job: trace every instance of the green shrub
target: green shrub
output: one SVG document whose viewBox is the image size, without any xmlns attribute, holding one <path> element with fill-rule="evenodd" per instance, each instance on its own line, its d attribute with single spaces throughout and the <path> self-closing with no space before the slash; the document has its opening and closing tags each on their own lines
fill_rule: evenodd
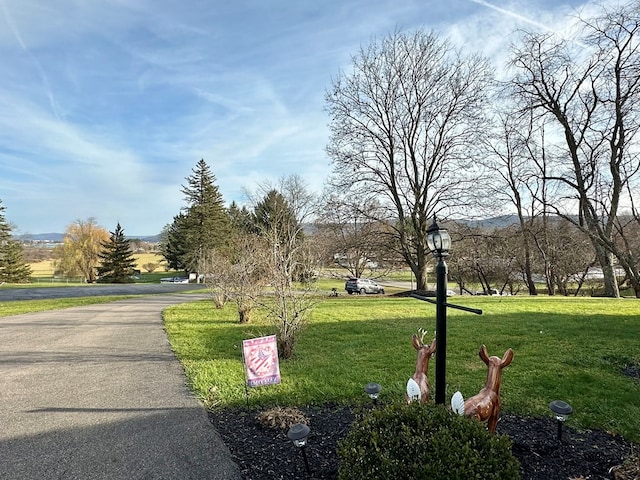
<svg viewBox="0 0 640 480">
<path fill-rule="evenodd" d="M 341 461 L 338 479 L 343 480 L 423 479 L 438 480 L 501 479 L 510 480 L 519 478 L 519 463 L 511 452 L 511 441 L 507 436 L 490 434 L 479 422 L 452 413 L 444 407 L 414 403 L 408 404 L 393 404 L 384 408 L 374 409 L 358 415 L 347 435 L 338 445 L 338 454 Z"/>
</svg>

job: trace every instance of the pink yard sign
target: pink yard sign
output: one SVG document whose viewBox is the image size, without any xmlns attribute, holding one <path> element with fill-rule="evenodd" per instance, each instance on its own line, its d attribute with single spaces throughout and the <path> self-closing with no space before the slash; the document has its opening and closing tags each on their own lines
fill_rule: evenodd
<svg viewBox="0 0 640 480">
<path fill-rule="evenodd" d="M 276 335 L 269 336 L 246 340 L 243 340 L 243 352 L 247 375 L 247 382 L 249 387 L 277 384 L 281 382 L 277 349 Z"/>
</svg>

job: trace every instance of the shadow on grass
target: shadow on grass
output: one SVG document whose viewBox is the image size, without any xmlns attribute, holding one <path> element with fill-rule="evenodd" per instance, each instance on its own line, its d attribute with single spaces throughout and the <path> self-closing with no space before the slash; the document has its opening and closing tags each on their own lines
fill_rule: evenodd
<svg viewBox="0 0 640 480">
<path fill-rule="evenodd" d="M 624 373 L 626 365 L 637 365 L 640 348 L 639 316 L 620 315 L 610 308 L 583 312 L 560 312 L 548 302 L 534 303 L 535 311 L 509 310 L 514 303 L 511 299 L 489 298 L 470 301 L 460 298 L 463 302 L 483 308 L 484 315 L 478 316 L 463 312 L 449 312 L 447 326 L 447 399 L 458 389 L 468 398 L 483 388 L 486 378 L 486 367 L 478 357 L 479 345 L 486 344 L 490 355 L 501 356 L 508 347 L 515 350 L 514 362 L 503 372 L 503 409 L 529 415 L 548 415 L 548 402 L 559 398 L 571 403 L 576 411 L 571 420 L 575 426 L 583 425 L 618 432 L 637 441 L 640 428 L 640 382 Z M 411 335 L 422 327 L 432 336 L 435 330 L 435 307 L 428 305 L 408 309 L 405 316 L 393 314 L 397 304 L 389 301 L 363 302 L 359 300 L 347 303 L 349 313 L 342 319 L 331 318 L 327 311 L 320 311 L 319 320 L 311 321 L 300 337 L 293 360 L 280 361 L 283 385 L 250 392 L 252 400 L 258 404 L 287 403 L 321 404 L 327 401 L 347 403 L 364 399 L 362 389 L 367 382 L 376 381 L 383 385 L 383 394 L 395 398 L 403 398 L 406 382 L 415 368 L 415 351 L 411 345 Z M 242 371 L 240 344 L 243 339 L 275 333 L 267 324 L 238 325 L 231 312 L 225 320 L 199 319 L 192 323 L 204 348 L 186 359 L 193 361 L 236 361 L 235 369 Z M 430 364 L 429 379 L 434 386 L 435 360 Z M 331 299 L 334 308 L 345 301 Z M 607 400 L 594 403 L 594 395 Z M 244 398 L 236 398 L 233 402 L 242 403 Z M 223 392 L 218 400 L 225 402 Z"/>
</svg>

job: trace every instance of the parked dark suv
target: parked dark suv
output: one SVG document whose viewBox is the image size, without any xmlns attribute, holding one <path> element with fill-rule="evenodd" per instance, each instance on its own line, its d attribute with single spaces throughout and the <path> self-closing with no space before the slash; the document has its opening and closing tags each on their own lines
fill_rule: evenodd
<svg viewBox="0 0 640 480">
<path fill-rule="evenodd" d="M 348 294 L 358 293 L 359 294 L 384 294 L 384 288 L 380 285 L 373 281 L 369 279 L 359 278 L 349 278 L 345 284 L 345 289 Z"/>
</svg>

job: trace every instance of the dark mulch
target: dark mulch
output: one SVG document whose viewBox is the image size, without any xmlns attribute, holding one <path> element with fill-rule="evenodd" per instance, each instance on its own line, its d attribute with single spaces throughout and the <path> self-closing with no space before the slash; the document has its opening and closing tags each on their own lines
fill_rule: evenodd
<svg viewBox="0 0 640 480">
<path fill-rule="evenodd" d="M 498 433 L 509 435 L 513 443 L 513 453 L 521 463 L 521 480 L 599 480 L 603 479 L 634 480 L 640 477 L 619 474 L 615 475 L 610 469 L 621 464 L 632 455 L 632 446 L 621 438 L 600 431 L 576 430 L 565 425 L 562 430 L 562 442 L 557 439 L 557 422 L 551 418 L 529 418 L 503 414 L 498 425 Z M 287 438 L 285 429 L 263 426 L 257 419 L 258 410 L 226 409 L 209 413 L 210 420 L 221 435 L 241 470 L 245 480 L 300 479 L 306 476 L 302 452 L 296 449 Z M 299 408 L 309 420 L 311 431 L 306 452 L 313 479 L 337 479 L 339 461 L 336 452 L 336 443 L 345 436 L 354 418 L 354 414 L 351 408 L 327 405 L 322 407 Z"/>
</svg>

